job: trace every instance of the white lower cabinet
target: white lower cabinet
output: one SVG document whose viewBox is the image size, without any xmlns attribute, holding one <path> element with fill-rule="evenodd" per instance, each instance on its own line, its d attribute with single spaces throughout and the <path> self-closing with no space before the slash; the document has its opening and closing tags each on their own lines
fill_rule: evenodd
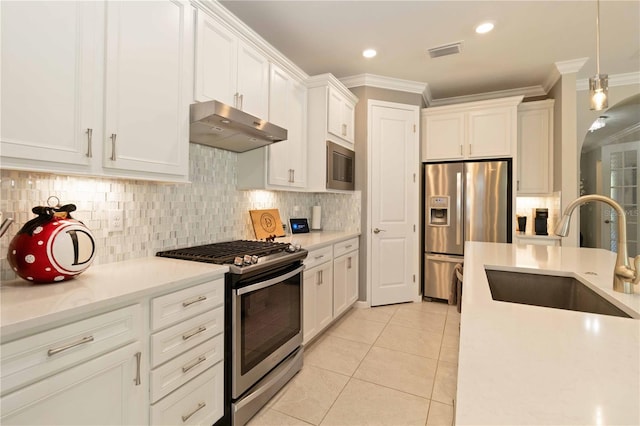
<svg viewBox="0 0 640 426">
<path fill-rule="evenodd" d="M 146 423 L 145 396 L 145 388 L 140 381 L 141 343 L 136 342 L 59 373 L 5 396 L 1 400 L 2 411 L 1 424 L 6 425 L 138 425 Z"/>
<path fill-rule="evenodd" d="M 304 284 L 303 293 L 303 343 L 306 344 L 312 339 L 321 331 L 330 324 L 333 318 L 333 267 L 331 251 L 331 246 L 327 248 L 311 252 L 308 255 L 315 257 L 321 256 L 323 261 L 315 266 L 305 270 L 303 280 Z"/>
<path fill-rule="evenodd" d="M 143 375 L 146 367 L 142 342 L 142 307 L 138 304 L 80 320 L 2 344 L 2 396 L 0 402 L 2 408 L 0 424 L 94 425 L 137 425 L 147 423 L 146 396 L 148 387 Z"/>
<path fill-rule="evenodd" d="M 151 362 L 150 381 L 151 425 L 211 425 L 224 415 L 223 385 L 224 367 L 224 280 L 223 278 L 187 288 L 155 298 L 151 302 L 151 323 L 150 356 Z"/>
<path fill-rule="evenodd" d="M 310 251 L 305 261 L 303 300 L 303 343 L 307 344 L 326 329 L 331 323 L 355 303 L 358 297 L 358 238 L 354 238 Z"/>
<path fill-rule="evenodd" d="M 342 242 L 334 245 L 334 259 L 333 263 L 334 275 L 334 316 L 338 316 L 348 309 L 358 299 L 358 238 Z"/>
</svg>

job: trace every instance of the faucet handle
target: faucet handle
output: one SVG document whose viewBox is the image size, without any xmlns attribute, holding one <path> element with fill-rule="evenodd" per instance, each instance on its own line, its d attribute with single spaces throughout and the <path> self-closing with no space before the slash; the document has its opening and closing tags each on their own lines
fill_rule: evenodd
<svg viewBox="0 0 640 426">
<path fill-rule="evenodd" d="M 634 258 L 633 264 L 634 262 L 634 278 L 632 282 L 634 285 L 638 285 L 640 281 L 640 255 L 639 255 Z"/>
</svg>

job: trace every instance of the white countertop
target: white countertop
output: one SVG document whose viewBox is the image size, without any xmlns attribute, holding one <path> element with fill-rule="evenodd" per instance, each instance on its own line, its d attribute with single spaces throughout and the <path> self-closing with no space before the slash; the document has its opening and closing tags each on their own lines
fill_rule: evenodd
<svg viewBox="0 0 640 426">
<path fill-rule="evenodd" d="M 556 240 L 560 240 L 562 237 L 553 234 L 545 235 L 540 235 L 528 233 L 523 233 L 517 232 L 515 235 L 516 238 L 525 239 L 539 239 Z"/>
<path fill-rule="evenodd" d="M 0 286 L 0 330 L 3 340 L 27 331 L 31 332 L 78 314 L 83 314 L 154 293 L 171 290 L 184 284 L 211 279 L 228 271 L 226 266 L 156 257 L 149 257 L 121 262 L 91 266 L 89 269 L 72 280 L 49 284 L 36 284 L 20 279 L 4 282 Z"/>
<path fill-rule="evenodd" d="M 492 300 L 484 268 L 575 277 L 615 304 L 636 317 L 640 317 L 640 291 L 636 286 L 636 295 L 627 295 L 612 291 L 613 267 L 616 255 L 606 250 L 548 246 L 467 242 L 465 248 L 463 297 L 456 409 L 456 424 L 461 425 L 588 425 L 640 424 L 640 320 L 501 302 Z"/>
<path fill-rule="evenodd" d="M 311 250 L 359 236 L 360 232 L 336 231 L 312 231 L 307 233 L 288 235 L 285 237 L 277 238 L 276 241 L 294 243 L 300 244 L 304 249 Z"/>
</svg>

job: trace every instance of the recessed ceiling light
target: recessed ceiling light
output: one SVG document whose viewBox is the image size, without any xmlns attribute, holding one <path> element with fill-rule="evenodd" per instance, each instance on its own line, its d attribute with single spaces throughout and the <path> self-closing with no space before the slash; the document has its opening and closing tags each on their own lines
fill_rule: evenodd
<svg viewBox="0 0 640 426">
<path fill-rule="evenodd" d="M 376 56 L 377 54 L 376 50 L 372 49 L 367 49 L 363 51 L 362 54 L 365 58 L 372 58 Z"/>
<path fill-rule="evenodd" d="M 479 34 L 484 34 L 490 32 L 494 27 L 494 23 L 490 22 L 484 22 L 476 27 L 475 31 Z"/>
</svg>

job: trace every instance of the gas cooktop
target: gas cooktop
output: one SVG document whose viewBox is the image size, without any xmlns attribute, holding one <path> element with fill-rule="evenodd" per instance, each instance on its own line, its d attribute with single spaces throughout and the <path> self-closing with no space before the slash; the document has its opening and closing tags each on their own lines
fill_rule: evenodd
<svg viewBox="0 0 640 426">
<path fill-rule="evenodd" d="M 239 240 L 176 249 L 158 252 L 156 256 L 218 264 L 230 264 L 230 272 L 239 274 L 271 267 L 275 267 L 288 262 L 293 262 L 305 258 L 307 254 L 306 250 L 300 248 L 300 246 L 287 243 L 263 241 Z"/>
</svg>

